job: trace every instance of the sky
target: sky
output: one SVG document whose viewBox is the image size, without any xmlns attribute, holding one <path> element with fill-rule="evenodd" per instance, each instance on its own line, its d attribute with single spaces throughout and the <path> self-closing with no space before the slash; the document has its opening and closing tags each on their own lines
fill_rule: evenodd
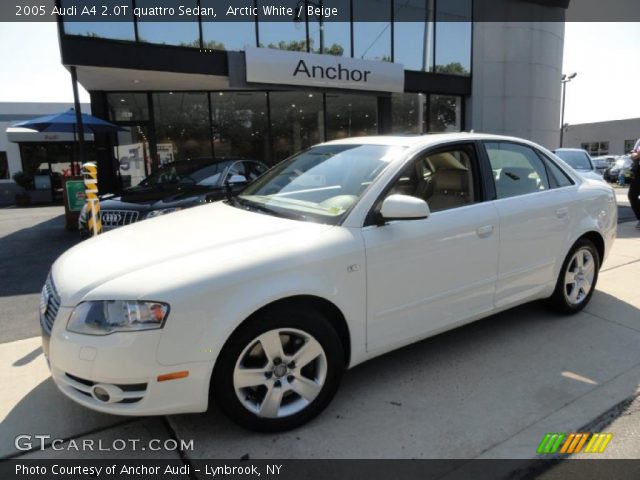
<svg viewBox="0 0 640 480">
<path fill-rule="evenodd" d="M 566 23 L 563 72 L 568 73 L 577 72 L 577 76 L 567 86 L 565 123 L 572 124 L 640 117 L 640 23 Z M 0 102 L 73 102 L 70 74 L 60 63 L 56 24 L 52 22 L 36 23 L 0 23 L 0 63 L 3 67 L 0 76 Z M 89 102 L 89 94 L 80 87 L 81 101 Z"/>
<path fill-rule="evenodd" d="M 640 23 L 567 23 L 565 27 L 565 40 L 563 72 L 569 74 L 576 71 L 577 75 L 566 87 L 565 123 L 574 124 L 640 117 Z"/>
</svg>

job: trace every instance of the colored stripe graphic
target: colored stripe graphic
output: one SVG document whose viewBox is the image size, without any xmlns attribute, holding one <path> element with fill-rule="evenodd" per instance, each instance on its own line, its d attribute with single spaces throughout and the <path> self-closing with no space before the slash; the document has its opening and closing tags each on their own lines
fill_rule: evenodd
<svg viewBox="0 0 640 480">
<path fill-rule="evenodd" d="M 599 434 L 595 434 L 594 433 L 585 450 L 585 453 L 603 453 L 611 440 L 613 436 L 611 433 L 601 433 Z"/>
<path fill-rule="evenodd" d="M 573 433 L 568 437 L 561 450 L 560 453 L 567 454 L 579 453 L 590 434 L 588 433 Z"/>
<path fill-rule="evenodd" d="M 569 434 L 552 432 L 545 434 L 537 449 L 537 454 L 577 454 L 583 451 L 585 444 L 584 453 L 603 453 L 612 439 L 613 434 L 609 433 L 574 432 Z"/>
<path fill-rule="evenodd" d="M 547 433 L 539 445 L 537 451 L 538 454 L 552 454 L 556 452 L 565 436 L 565 434 L 561 433 Z"/>
</svg>

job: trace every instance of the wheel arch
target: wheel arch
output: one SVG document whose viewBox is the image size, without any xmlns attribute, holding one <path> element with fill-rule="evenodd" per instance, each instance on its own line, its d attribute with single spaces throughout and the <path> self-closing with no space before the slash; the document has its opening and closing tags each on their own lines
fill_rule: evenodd
<svg viewBox="0 0 640 480">
<path fill-rule="evenodd" d="M 344 350 L 345 358 L 345 366 L 350 365 L 351 349 L 351 334 L 345 317 L 341 310 L 332 302 L 320 296 L 301 294 L 281 298 L 270 302 L 262 306 L 256 310 L 239 323 L 224 342 L 223 347 L 235 334 L 247 322 L 264 312 L 281 307 L 294 305 L 299 307 L 315 309 L 320 312 L 325 316 L 337 333 Z"/>
<path fill-rule="evenodd" d="M 570 250 L 573 249 L 576 243 L 581 240 L 584 239 L 591 241 L 595 246 L 599 255 L 600 267 L 604 259 L 605 253 L 605 241 L 601 233 L 593 230 L 591 230 L 581 235 L 572 245 Z"/>
</svg>

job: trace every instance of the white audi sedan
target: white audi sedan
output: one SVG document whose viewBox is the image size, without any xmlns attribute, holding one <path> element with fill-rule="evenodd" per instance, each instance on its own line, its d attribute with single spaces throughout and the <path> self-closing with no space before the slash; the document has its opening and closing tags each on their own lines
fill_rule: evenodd
<svg viewBox="0 0 640 480">
<path fill-rule="evenodd" d="M 64 394 L 88 408 L 119 415 L 151 415 L 206 411 L 210 400 L 241 426 L 261 431 L 277 431 L 299 426 L 321 412 L 334 396 L 344 370 L 386 352 L 526 302 L 545 298 L 557 311 L 575 313 L 590 301 L 602 264 L 616 235 L 617 212 L 614 191 L 603 183 L 586 180 L 543 147 L 521 139 L 489 135 L 458 133 L 421 136 L 385 136 L 345 139 L 317 145 L 291 157 L 264 174 L 232 200 L 208 204 L 114 230 L 73 247 L 56 261 L 43 290 L 41 312 L 44 347 L 55 383 Z"/>
</svg>

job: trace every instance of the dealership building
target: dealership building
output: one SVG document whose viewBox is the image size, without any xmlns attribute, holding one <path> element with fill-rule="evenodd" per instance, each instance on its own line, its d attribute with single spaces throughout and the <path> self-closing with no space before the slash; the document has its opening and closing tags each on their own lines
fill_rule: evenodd
<svg viewBox="0 0 640 480">
<path fill-rule="evenodd" d="M 580 148 L 588 151 L 592 156 L 613 155 L 621 155 L 628 154 L 633 148 L 636 142 L 640 137 L 640 118 L 633 118 L 617 120 L 569 125 L 565 127 L 563 146 L 567 147 Z"/>
<path fill-rule="evenodd" d="M 561 79 L 566 0 L 322 0 L 281 0 L 276 3 L 294 8 L 311 3 L 341 9 L 339 22 L 306 13 L 289 21 L 268 21 L 261 13 L 262 0 L 254 0 L 258 14 L 227 22 L 211 21 L 202 16 L 190 16 L 188 21 L 168 22 L 143 21 L 131 15 L 128 21 L 89 23 L 59 17 L 59 37 L 62 63 L 76 72 L 79 83 L 90 92 L 92 113 L 126 128 L 117 135 L 95 135 L 95 151 L 99 164 L 101 190 L 106 191 L 137 182 L 152 170 L 169 161 L 206 157 L 238 156 L 275 163 L 304 148 L 323 141 L 353 136 L 391 133 L 414 134 L 471 130 L 514 135 L 531 139 L 551 148 L 558 147 Z M 476 21 L 479 9 L 513 7 L 525 9 L 536 22 Z M 179 4 L 204 8 L 214 6 L 217 0 L 183 0 Z M 371 10 L 389 12 L 387 18 L 371 18 Z M 117 5 L 141 5 L 144 1 L 120 0 Z M 79 1 L 58 0 L 63 7 Z"/>
</svg>

